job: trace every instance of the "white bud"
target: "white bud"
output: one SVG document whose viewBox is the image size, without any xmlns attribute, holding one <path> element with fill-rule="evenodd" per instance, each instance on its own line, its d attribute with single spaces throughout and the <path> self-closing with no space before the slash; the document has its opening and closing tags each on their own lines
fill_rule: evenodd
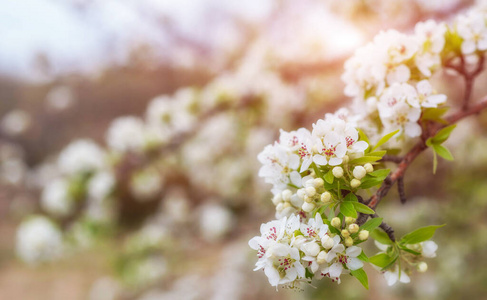
<svg viewBox="0 0 487 300">
<path fill-rule="evenodd" d="M 312 197 L 316 195 L 316 189 L 313 187 L 307 187 L 306 190 L 306 194 L 308 197 Z"/>
<path fill-rule="evenodd" d="M 336 228 L 340 228 L 341 226 L 341 222 L 340 218 L 336 217 L 334 217 L 331 221 L 331 225 Z"/>
<path fill-rule="evenodd" d="M 284 206 L 283 207 L 285 208 L 283 209 L 288 208 L 292 206 L 290 202 L 284 202 Z"/>
<path fill-rule="evenodd" d="M 322 264 L 326 262 L 326 258 L 327 254 L 325 251 L 321 251 L 321 253 L 320 251 L 317 257 L 317 260 L 316 260 L 318 264 Z"/>
<path fill-rule="evenodd" d="M 320 251 L 321 250 L 319 245 L 315 242 L 307 242 L 309 243 L 305 243 L 301 246 L 301 250 L 305 253 L 306 256 L 317 256 Z"/>
<path fill-rule="evenodd" d="M 332 173 L 334 177 L 339 178 L 343 177 L 344 172 L 342 167 L 338 167 L 340 166 L 336 167 L 335 167 L 332 169 Z"/>
<path fill-rule="evenodd" d="M 301 248 L 301 247 L 307 240 L 304 236 L 300 235 L 298 235 L 297 237 L 296 235 L 293 245 L 296 246 L 297 248 Z"/>
<path fill-rule="evenodd" d="M 288 189 L 287 189 L 283 191 L 282 194 L 282 199 L 285 201 L 290 201 L 291 197 L 293 193 Z"/>
<path fill-rule="evenodd" d="M 331 249 L 334 245 L 334 240 L 330 237 L 328 235 L 324 235 L 321 241 L 322 242 L 322 246 L 327 250 Z"/>
<path fill-rule="evenodd" d="M 352 188 L 356 188 L 360 186 L 361 182 L 360 180 L 356 179 L 352 179 L 350 183 L 350 184 Z"/>
<path fill-rule="evenodd" d="M 348 226 L 349 225 L 353 223 L 355 223 L 356 219 L 351 217 L 345 217 L 345 222 Z"/>
<path fill-rule="evenodd" d="M 304 200 L 305 202 L 312 203 L 314 202 L 314 199 L 306 195 L 305 194 Z"/>
<path fill-rule="evenodd" d="M 342 158 L 343 163 L 346 164 L 349 162 L 349 157 L 350 156 L 346 155 Z"/>
<path fill-rule="evenodd" d="M 366 170 L 363 166 L 356 166 L 353 171 L 353 176 L 358 179 L 360 180 L 361 179 L 364 177 L 365 177 L 366 173 L 367 173 Z"/>
<path fill-rule="evenodd" d="M 293 206 L 297 207 L 301 207 L 303 204 L 303 199 L 302 199 L 296 195 L 294 195 L 292 196 L 290 201 Z"/>
<path fill-rule="evenodd" d="M 276 207 L 276 211 L 281 212 L 284 208 L 284 203 L 283 202 L 279 203 Z"/>
<path fill-rule="evenodd" d="M 358 232 L 359 230 L 359 226 L 357 224 L 353 223 L 351 224 L 350 224 L 348 228 L 349 232 L 353 234 Z"/>
<path fill-rule="evenodd" d="M 352 246 L 354 242 L 352 238 L 351 237 L 347 237 L 344 242 L 344 243 L 346 247 L 350 247 Z"/>
<path fill-rule="evenodd" d="M 427 263 L 423 262 L 420 262 L 417 267 L 418 271 L 423 273 L 427 271 L 428 267 Z"/>
<path fill-rule="evenodd" d="M 304 196 L 306 195 L 305 189 L 303 188 L 298 190 L 297 191 L 297 195 L 299 198 L 304 200 Z"/>
<path fill-rule="evenodd" d="M 324 186 L 324 180 L 321 178 L 315 178 L 313 182 L 313 185 L 316 189 L 321 188 Z"/>
<path fill-rule="evenodd" d="M 365 169 L 367 173 L 369 173 L 374 171 L 373 165 L 370 163 L 366 163 L 364 166 Z"/>
<path fill-rule="evenodd" d="M 369 231 L 365 230 L 362 230 L 360 231 L 358 236 L 361 241 L 364 241 L 368 239 L 369 235 Z"/>
<path fill-rule="evenodd" d="M 302 210 L 306 212 L 310 212 L 315 208 L 315 204 L 314 203 L 304 202 L 302 206 Z"/>
<path fill-rule="evenodd" d="M 321 201 L 326 204 L 327 203 L 329 203 L 331 199 L 331 194 L 328 191 L 324 192 L 321 196 Z"/>
<path fill-rule="evenodd" d="M 275 195 L 272 199 L 273 204 L 277 206 L 281 201 L 282 203 L 282 198 L 280 194 L 276 194 L 278 195 Z"/>
<path fill-rule="evenodd" d="M 347 238 L 348 237 L 350 236 L 350 232 L 346 229 L 343 229 L 341 232 L 341 234 L 342 236 Z"/>
</svg>

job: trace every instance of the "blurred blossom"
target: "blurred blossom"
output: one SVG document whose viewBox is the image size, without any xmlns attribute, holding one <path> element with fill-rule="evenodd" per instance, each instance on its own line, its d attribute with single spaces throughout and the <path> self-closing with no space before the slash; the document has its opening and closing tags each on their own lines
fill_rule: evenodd
<svg viewBox="0 0 487 300">
<path fill-rule="evenodd" d="M 88 299 L 91 300 L 116 300 L 121 292 L 121 288 L 118 282 L 113 279 L 109 277 L 104 277 L 96 280 L 91 287 Z"/>
<path fill-rule="evenodd" d="M 109 147 L 113 150 L 121 152 L 134 151 L 136 152 L 143 148 L 146 142 L 144 138 L 145 134 L 145 129 L 143 121 L 139 118 L 133 117 L 121 117 L 114 120 L 111 124 L 107 132 L 106 136 L 106 140 Z"/>
<path fill-rule="evenodd" d="M 221 205 L 211 204 L 205 204 L 199 208 L 199 228 L 202 235 L 206 240 L 210 242 L 214 242 L 219 240 L 223 238 L 231 229 L 235 223 L 234 216 L 231 211 Z"/>
<path fill-rule="evenodd" d="M 185 193 L 182 189 L 175 188 L 171 188 L 166 194 L 161 204 L 160 212 L 164 215 L 164 219 L 165 219 L 176 224 L 188 222 L 190 218 L 190 205 L 189 200 Z"/>
<path fill-rule="evenodd" d="M 50 90 L 46 96 L 46 105 L 55 111 L 61 111 L 65 110 L 73 105 L 76 101 L 74 93 L 69 86 L 56 86 Z"/>
<path fill-rule="evenodd" d="M 41 207 L 47 212 L 56 216 L 60 217 L 64 217 L 72 213 L 75 207 L 74 199 L 70 193 L 70 183 L 65 179 L 60 178 L 55 180 L 50 181 L 43 191 L 41 197 Z"/>
<path fill-rule="evenodd" d="M 69 175 L 70 174 L 89 172 L 102 168 L 104 164 L 105 155 L 103 151 L 97 144 L 90 140 L 86 139 L 72 141 L 59 155 L 58 161 L 59 169 L 64 173 Z"/>
<path fill-rule="evenodd" d="M 4 115 L 1 121 L 0 125 L 2 129 L 7 135 L 14 136 L 20 135 L 24 133 L 30 127 L 31 123 L 31 116 L 26 112 L 22 110 L 13 110 Z"/>
<path fill-rule="evenodd" d="M 19 159 L 12 159 L 0 163 L 0 176 L 3 181 L 9 184 L 18 186 L 18 185 L 22 184 L 28 170 L 27 167 L 23 161 Z"/>
<path fill-rule="evenodd" d="M 25 262 L 29 264 L 36 264 L 54 260 L 60 257 L 63 251 L 63 243 L 60 230 L 47 218 L 39 216 L 31 216 L 21 224 L 17 231 L 17 244 L 16 248 L 18 256 Z"/>
<path fill-rule="evenodd" d="M 157 169 L 150 167 L 139 171 L 132 175 L 130 183 L 130 190 L 133 196 L 139 201 L 144 201 L 151 200 L 158 195 L 161 191 L 163 187 L 163 183 L 161 175 Z"/>
</svg>

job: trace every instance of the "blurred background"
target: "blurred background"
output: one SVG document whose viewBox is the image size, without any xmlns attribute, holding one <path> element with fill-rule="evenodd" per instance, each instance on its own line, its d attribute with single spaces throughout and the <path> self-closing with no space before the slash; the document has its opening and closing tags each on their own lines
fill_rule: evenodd
<svg viewBox="0 0 487 300">
<path fill-rule="evenodd" d="M 290 130 L 307 127 L 325 114 L 348 104 L 340 78 L 345 60 L 380 31 L 393 28 L 410 34 L 417 22 L 429 19 L 446 21 L 473 5 L 475 1 L 379 0 L 249 0 L 245 1 L 197 0 L 16 0 L 0 4 L 0 299 L 323 299 L 328 296 L 343 299 L 481 299 L 487 291 L 487 251 L 487 152 L 487 117 L 464 120 L 448 142 L 456 161 L 449 163 L 440 160 L 438 172 L 432 177 L 432 154 L 427 152 L 413 164 L 405 181 L 409 202 L 402 206 L 393 191 L 378 210 L 400 235 L 420 226 L 447 223 L 434 237 L 439 246 L 437 259 L 429 261 L 429 272 L 413 275 L 411 284 L 388 287 L 379 272 L 369 269 L 370 291 L 366 291 L 354 280 L 345 278 L 339 286 L 323 279 L 301 292 L 273 289 L 262 272 L 252 272 L 256 257 L 246 242 L 259 232 L 260 224 L 274 218 L 270 187 L 258 175 L 257 153 L 279 136 L 279 129 Z M 463 92 L 463 80 L 442 72 L 436 76 L 438 91 L 448 95 L 451 107 Z M 479 76 L 474 95 L 478 99 L 487 93 L 486 74 Z M 364 248 L 369 257 L 377 251 L 371 241 Z"/>
</svg>

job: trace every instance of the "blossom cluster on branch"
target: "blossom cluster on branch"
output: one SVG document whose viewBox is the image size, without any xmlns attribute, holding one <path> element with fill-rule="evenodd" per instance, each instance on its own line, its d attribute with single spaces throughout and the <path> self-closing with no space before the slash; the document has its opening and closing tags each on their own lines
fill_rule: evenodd
<svg viewBox="0 0 487 300">
<path fill-rule="evenodd" d="M 354 56 L 345 63 L 345 72 L 342 77 L 346 85 L 345 94 L 354 98 L 350 108 L 342 108 L 334 114 L 329 114 L 312 125 L 312 131 L 303 128 L 290 132 L 281 131 L 278 141 L 265 147 L 258 157 L 262 165 L 259 175 L 272 185 L 273 203 L 276 207 L 276 220 L 262 225 L 260 237 L 254 237 L 248 245 L 259 252 L 255 270 L 263 269 L 271 285 L 296 288 L 300 282 L 309 282 L 315 277 L 328 277 L 339 283 L 341 274 L 348 273 L 356 278 L 368 289 L 367 275 L 362 268 L 364 262 L 370 263 L 382 272 L 389 286 L 398 281 L 407 283 L 413 270 L 424 272 L 427 268 L 424 258 L 436 257 L 437 244 L 430 240 L 439 226 L 423 227 L 396 239 L 392 228 L 375 213 L 375 207 L 397 181 L 401 203 L 405 198 L 402 178 L 406 169 L 415 157 L 427 148 L 432 148 L 434 155 L 434 173 L 438 155 L 448 160 L 454 159 L 448 149 L 442 145 L 455 128 L 455 122 L 469 115 L 480 112 L 486 106 L 484 100 L 472 106 L 469 102 L 474 78 L 482 71 L 487 43 L 487 12 L 480 5 L 455 18 L 450 24 L 428 21 L 417 24 L 413 34 L 409 35 L 392 30 L 379 33 L 372 42 L 357 50 Z M 463 109 L 447 118 L 442 116 L 448 111 L 447 96 L 435 90 L 432 78 L 441 70 L 455 70 L 457 75 L 464 77 L 466 84 L 464 99 L 458 103 Z M 369 238 L 369 233 L 383 252 L 368 257 L 358 245 Z M 392 171 L 386 168 L 385 161 L 395 161 L 399 166 Z M 393 156 L 405 152 L 403 157 Z"/>
</svg>

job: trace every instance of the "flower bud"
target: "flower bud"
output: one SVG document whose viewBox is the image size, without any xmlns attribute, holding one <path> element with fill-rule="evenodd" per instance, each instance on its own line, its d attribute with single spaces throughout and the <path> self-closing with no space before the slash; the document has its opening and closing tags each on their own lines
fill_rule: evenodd
<svg viewBox="0 0 487 300">
<path fill-rule="evenodd" d="M 326 204 L 327 202 L 328 204 L 331 200 L 331 194 L 328 191 L 324 192 L 321 196 L 321 201 Z"/>
<path fill-rule="evenodd" d="M 338 167 L 340 166 L 336 167 L 335 167 L 332 169 L 332 173 L 334 177 L 339 178 L 343 177 L 344 172 L 342 167 Z"/>
<path fill-rule="evenodd" d="M 314 203 L 304 202 L 302 206 L 302 210 L 306 212 L 310 212 L 315 208 L 315 204 Z"/>
<path fill-rule="evenodd" d="M 322 241 L 322 246 L 327 250 L 331 249 L 334 245 L 335 244 L 333 238 L 332 238 L 327 235 L 326 235 L 322 238 L 321 243 Z"/>
<path fill-rule="evenodd" d="M 427 263 L 423 262 L 420 262 L 417 267 L 418 271 L 423 273 L 427 271 L 428 267 Z"/>
<path fill-rule="evenodd" d="M 348 155 L 344 155 L 342 159 L 342 162 L 345 164 L 349 162 L 349 156 Z"/>
<path fill-rule="evenodd" d="M 299 198 L 304 200 L 304 196 L 306 195 L 305 189 L 303 188 L 298 190 L 297 191 L 297 195 Z"/>
<path fill-rule="evenodd" d="M 360 180 L 356 179 L 352 179 L 350 183 L 350 184 L 352 188 L 356 188 L 360 186 L 361 182 Z"/>
<path fill-rule="evenodd" d="M 369 231 L 365 230 L 362 230 L 360 231 L 358 236 L 361 241 L 364 241 L 368 239 L 369 235 Z"/>
<path fill-rule="evenodd" d="M 316 260 L 318 264 L 322 264 L 326 262 L 326 258 L 327 254 L 325 251 L 321 251 L 321 253 L 320 251 L 317 257 L 317 260 Z"/>
<path fill-rule="evenodd" d="M 314 202 L 314 199 L 306 195 L 305 194 L 304 200 L 305 202 L 312 203 Z"/>
<path fill-rule="evenodd" d="M 285 201 L 290 201 L 292 194 L 291 190 L 287 189 L 283 191 L 282 194 L 282 199 Z"/>
<path fill-rule="evenodd" d="M 331 225 L 336 228 L 340 228 L 341 226 L 341 222 L 340 218 L 336 217 L 334 217 L 331 221 Z"/>
<path fill-rule="evenodd" d="M 352 246 L 354 242 L 352 238 L 351 237 L 347 237 L 344 242 L 344 243 L 346 247 L 350 247 Z"/>
<path fill-rule="evenodd" d="M 344 229 L 341 231 L 341 235 L 344 237 L 348 237 L 350 236 L 350 232 L 346 229 Z"/>
<path fill-rule="evenodd" d="M 309 197 L 314 197 L 312 196 L 316 195 L 316 190 L 315 188 L 310 186 L 311 187 L 308 187 L 305 189 L 307 197 L 308 196 Z"/>
<path fill-rule="evenodd" d="M 358 179 L 360 180 L 361 179 L 364 177 L 365 177 L 366 173 L 367 173 L 366 170 L 363 166 L 356 166 L 353 171 L 353 176 Z"/>
<path fill-rule="evenodd" d="M 370 163 L 366 163 L 364 166 L 365 169 L 367 173 L 369 173 L 374 171 L 373 165 Z"/>
<path fill-rule="evenodd" d="M 278 195 L 275 195 L 272 199 L 273 204 L 277 206 L 281 201 L 282 203 L 282 198 L 280 194 L 276 194 Z"/>
<path fill-rule="evenodd" d="M 349 232 L 353 234 L 358 232 L 359 230 L 359 226 L 357 224 L 353 223 L 349 225 L 348 230 L 351 231 Z"/>
<path fill-rule="evenodd" d="M 349 224 L 355 223 L 356 219 L 351 217 L 345 217 L 345 221 L 346 225 L 351 225 Z"/>
<path fill-rule="evenodd" d="M 324 185 L 324 180 L 321 178 L 315 178 L 313 182 L 313 184 L 314 188 L 319 189 L 317 188 L 322 188 Z"/>
<path fill-rule="evenodd" d="M 291 201 L 290 201 L 293 206 L 297 207 L 301 207 L 303 204 L 303 199 L 302 199 L 296 195 L 294 195 L 291 197 Z"/>
<path fill-rule="evenodd" d="M 288 208 L 292 206 L 290 202 L 284 202 L 284 206 L 283 207 L 285 208 L 283 209 Z"/>
<path fill-rule="evenodd" d="M 306 243 L 305 243 L 301 246 L 301 250 L 305 253 L 306 256 L 317 256 L 320 251 L 321 250 L 319 245 L 315 242 L 308 242 Z"/>
<path fill-rule="evenodd" d="M 295 237 L 293 245 L 297 247 L 297 248 L 301 248 L 301 247 L 307 240 L 303 235 L 299 235 Z"/>
<path fill-rule="evenodd" d="M 284 208 L 284 204 L 285 203 L 281 202 L 276 206 L 276 211 L 281 212 Z"/>
</svg>

